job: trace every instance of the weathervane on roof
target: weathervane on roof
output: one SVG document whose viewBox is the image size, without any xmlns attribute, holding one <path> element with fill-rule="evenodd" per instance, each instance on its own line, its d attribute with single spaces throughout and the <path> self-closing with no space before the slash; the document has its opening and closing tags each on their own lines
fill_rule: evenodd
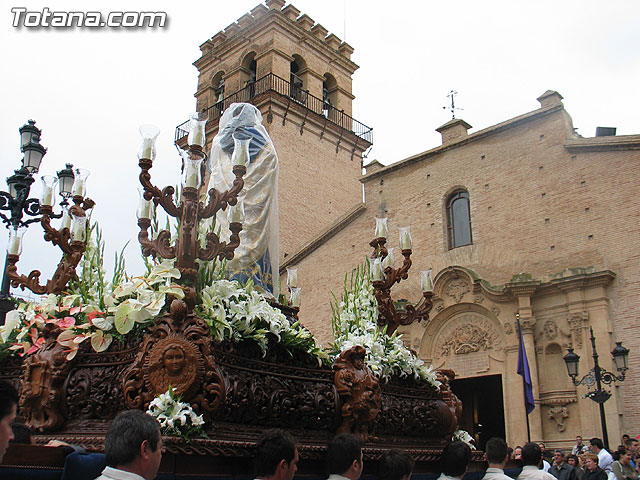
<svg viewBox="0 0 640 480">
<path fill-rule="evenodd" d="M 446 96 L 451 98 L 451 103 L 450 107 L 446 106 L 441 107 L 444 109 L 449 109 L 452 115 L 452 119 L 455 119 L 455 111 L 458 110 L 463 110 L 463 108 L 457 107 L 455 105 L 454 97 L 459 93 L 455 90 L 451 90 Z"/>
</svg>

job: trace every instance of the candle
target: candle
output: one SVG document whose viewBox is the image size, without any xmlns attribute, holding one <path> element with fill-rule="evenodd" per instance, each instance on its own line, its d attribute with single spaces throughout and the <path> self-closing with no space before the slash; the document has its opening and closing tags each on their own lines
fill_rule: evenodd
<svg viewBox="0 0 640 480">
<path fill-rule="evenodd" d="M 41 205 L 44 206 L 51 206 L 53 203 L 53 188 L 50 186 L 43 186 L 43 189 L 41 199 Z"/>
<path fill-rule="evenodd" d="M 389 248 L 388 251 L 387 255 L 382 261 L 382 268 L 385 269 L 388 267 L 392 267 L 393 266 L 394 256 L 393 258 L 394 252 L 394 248 Z"/>
<path fill-rule="evenodd" d="M 236 205 L 228 207 L 230 208 L 228 216 L 229 223 L 242 223 L 244 215 L 244 208 L 243 201 L 238 200 Z"/>
<path fill-rule="evenodd" d="M 141 197 L 138 210 L 137 215 L 139 219 L 151 219 L 152 215 L 152 208 L 153 202 L 145 199 L 144 197 Z"/>
<path fill-rule="evenodd" d="M 141 149 L 140 158 L 147 159 L 152 159 L 153 157 L 154 138 L 143 138 L 143 141 Z"/>
<path fill-rule="evenodd" d="M 301 295 L 301 288 L 297 287 L 291 289 L 290 301 L 292 307 L 300 307 Z"/>
<path fill-rule="evenodd" d="M 184 187 L 199 188 L 200 184 L 200 178 L 199 161 L 187 161 L 185 167 L 185 176 Z"/>
<path fill-rule="evenodd" d="M 72 194 L 74 196 L 84 196 L 85 183 L 84 179 L 80 178 L 76 178 L 73 185 Z"/>
<path fill-rule="evenodd" d="M 194 127 L 191 133 L 191 137 L 189 140 L 189 145 L 197 145 L 203 147 L 205 143 L 205 128 L 204 124 L 197 123 Z"/>
<path fill-rule="evenodd" d="M 381 281 L 383 277 L 383 271 L 382 264 L 380 258 L 376 258 L 371 265 L 371 271 L 372 281 Z"/>
<path fill-rule="evenodd" d="M 65 229 L 70 229 L 71 224 L 72 220 L 67 209 L 65 209 L 63 215 L 62 219 L 61 230 Z"/>
<path fill-rule="evenodd" d="M 83 217 L 72 215 L 71 236 L 71 241 L 84 242 L 86 239 L 86 228 L 87 216 Z"/>
<path fill-rule="evenodd" d="M 8 242 L 7 250 L 8 254 L 15 255 L 19 255 L 21 250 L 21 240 L 20 236 L 16 233 L 11 232 L 13 233 L 10 235 L 9 244 Z"/>
<path fill-rule="evenodd" d="M 189 133 L 188 137 L 187 142 L 190 146 L 197 146 L 204 147 L 205 143 L 205 127 L 208 117 L 208 115 L 204 112 L 197 112 L 190 114 L 190 122 Z"/>
<path fill-rule="evenodd" d="M 403 250 L 407 250 L 412 248 L 412 242 L 410 232 L 410 227 L 409 226 L 405 227 L 399 227 L 400 243 L 401 247 Z"/>
<path fill-rule="evenodd" d="M 432 272 L 431 270 L 426 270 L 428 271 L 422 271 L 420 272 L 421 276 L 421 286 L 422 292 L 432 292 L 433 290 L 433 285 L 431 276 Z"/>
<path fill-rule="evenodd" d="M 378 238 L 386 238 L 388 233 L 388 221 L 387 217 L 381 218 L 375 217 L 376 224 L 375 233 L 375 237 Z"/>
<path fill-rule="evenodd" d="M 243 137 L 247 134 L 242 134 L 239 139 L 234 133 L 234 150 L 232 156 L 232 162 L 233 166 L 246 166 L 249 159 L 249 144 L 251 140 L 251 137 Z"/>
<path fill-rule="evenodd" d="M 298 269 L 297 267 L 291 268 L 293 267 L 288 267 L 287 270 L 287 283 L 288 287 L 293 288 L 297 287 L 298 283 L 297 281 L 298 279 Z"/>
</svg>

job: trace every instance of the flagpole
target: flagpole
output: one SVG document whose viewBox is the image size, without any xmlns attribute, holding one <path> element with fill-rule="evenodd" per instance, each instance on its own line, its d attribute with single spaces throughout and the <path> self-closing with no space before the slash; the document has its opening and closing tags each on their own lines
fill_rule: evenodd
<svg viewBox="0 0 640 480">
<path fill-rule="evenodd" d="M 520 322 L 520 317 L 519 313 L 516 313 L 516 320 L 518 329 L 520 348 L 525 350 L 526 355 L 526 351 L 522 334 Z M 531 442 L 530 429 L 529 417 L 529 413 L 525 407 L 525 412 L 527 431 L 527 442 L 529 443 Z M 522 379 L 523 393 L 526 398 L 526 380 L 523 374 Z"/>
</svg>

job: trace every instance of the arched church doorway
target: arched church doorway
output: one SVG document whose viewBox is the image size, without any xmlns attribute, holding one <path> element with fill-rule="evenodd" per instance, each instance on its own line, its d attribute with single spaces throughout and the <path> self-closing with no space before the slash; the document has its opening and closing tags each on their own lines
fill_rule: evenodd
<svg viewBox="0 0 640 480">
<path fill-rule="evenodd" d="M 498 374 L 459 379 L 455 379 L 452 383 L 452 389 L 455 394 L 463 403 L 463 417 L 460 423 L 460 428 L 469 432 L 476 442 L 476 447 L 485 451 L 486 441 L 493 437 L 506 438 L 502 380 L 502 375 Z"/>
</svg>

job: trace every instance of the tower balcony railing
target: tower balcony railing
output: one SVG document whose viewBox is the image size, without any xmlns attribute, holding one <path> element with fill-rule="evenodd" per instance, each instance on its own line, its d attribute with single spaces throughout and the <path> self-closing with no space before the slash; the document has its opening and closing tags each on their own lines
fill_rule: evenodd
<svg viewBox="0 0 640 480">
<path fill-rule="evenodd" d="M 288 81 L 270 72 L 263 77 L 221 100 L 205 109 L 210 123 L 218 121 L 225 109 L 233 103 L 245 102 L 250 103 L 256 103 L 260 97 L 266 94 L 276 94 L 288 102 L 293 102 L 318 115 L 323 116 L 326 122 L 338 126 L 354 134 L 361 139 L 372 145 L 372 128 L 356 120 L 322 99 L 312 95 L 297 84 Z M 176 127 L 175 136 L 175 143 L 188 136 L 189 119 Z"/>
</svg>

